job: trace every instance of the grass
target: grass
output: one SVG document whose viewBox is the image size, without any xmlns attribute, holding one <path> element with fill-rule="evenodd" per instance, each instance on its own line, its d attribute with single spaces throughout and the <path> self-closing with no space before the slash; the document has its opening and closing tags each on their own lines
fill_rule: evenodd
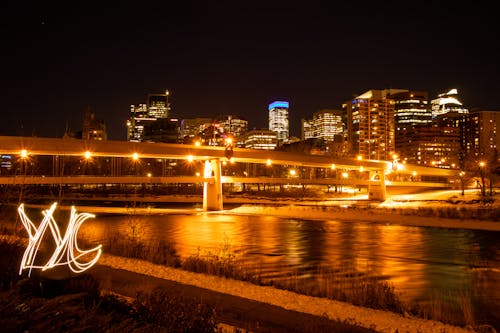
<svg viewBox="0 0 500 333">
<path fill-rule="evenodd" d="M 244 264 L 230 251 L 230 246 L 226 241 L 219 250 L 203 252 L 199 248 L 197 253 L 185 258 L 181 258 L 176 255 L 172 244 L 162 244 L 168 248 L 162 248 L 161 252 L 154 255 L 158 245 L 147 246 L 136 241 L 132 241 L 122 237 L 115 237 L 111 243 L 111 247 L 103 250 L 119 256 L 129 256 L 159 264 L 163 264 L 167 262 L 174 263 L 174 267 L 190 271 L 246 281 L 259 285 L 268 285 L 306 295 L 331 299 L 350 303 L 359 306 L 390 311 L 401 314 L 439 321 L 458 326 L 477 326 L 471 301 L 472 296 L 469 292 L 459 291 L 442 294 L 435 293 L 426 304 L 407 304 L 401 301 L 393 285 L 389 282 L 377 279 L 366 274 L 356 273 L 343 268 L 332 268 L 318 267 L 313 279 L 307 279 L 303 277 L 312 274 L 303 274 L 298 271 L 283 280 L 272 280 L 264 278 L 258 270 L 246 268 Z M 122 253 L 120 249 L 126 249 Z"/>
<path fill-rule="evenodd" d="M 104 292 L 100 287 L 99 282 L 90 275 L 84 274 L 65 279 L 53 280 L 45 278 L 34 271 L 30 278 L 18 275 L 18 263 L 11 258 L 21 258 L 26 245 L 21 241 L 3 236 L 0 240 L 0 263 L 3 269 L 0 275 L 2 283 L 2 291 L 0 295 L 0 326 L 3 332 L 41 332 L 45 331 L 56 332 L 202 332 L 219 332 L 216 309 L 197 300 L 172 295 L 160 289 L 147 293 L 141 293 L 132 301 Z"/>
</svg>

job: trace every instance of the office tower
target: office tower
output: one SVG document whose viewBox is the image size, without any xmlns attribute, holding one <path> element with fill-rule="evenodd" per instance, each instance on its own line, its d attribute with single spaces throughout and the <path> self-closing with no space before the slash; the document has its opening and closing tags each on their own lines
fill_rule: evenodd
<svg viewBox="0 0 500 333">
<path fill-rule="evenodd" d="M 342 134 L 343 129 L 342 114 L 342 110 L 322 109 L 322 110 L 315 112 L 311 120 L 302 120 L 302 141 L 310 138 L 321 139 L 327 142 L 334 141 L 336 135 Z"/>
<path fill-rule="evenodd" d="M 269 116 L 269 129 L 277 134 L 278 144 L 288 142 L 289 138 L 289 102 L 285 101 L 276 101 L 268 104 Z"/>
<path fill-rule="evenodd" d="M 445 115 L 449 113 L 463 114 L 467 114 L 468 110 L 462 103 L 459 98 L 458 89 L 452 89 L 445 93 L 439 94 L 437 98 L 431 101 L 431 105 L 432 115 L 433 119 L 439 116 Z"/>
<path fill-rule="evenodd" d="M 223 129 L 225 135 L 229 135 L 233 137 L 235 146 L 240 147 L 244 147 L 244 136 L 248 128 L 248 121 L 241 117 L 234 115 L 225 115 L 218 118 L 218 120 Z"/>
<path fill-rule="evenodd" d="M 272 150 L 276 149 L 278 142 L 277 133 L 273 131 L 265 129 L 259 130 L 251 130 L 247 132 L 244 138 L 245 148 L 256 149 Z"/>
<path fill-rule="evenodd" d="M 95 113 L 88 107 L 85 112 L 83 124 L 82 129 L 82 139 L 87 140 L 107 140 L 106 126 L 104 122 L 95 118 Z"/>
<path fill-rule="evenodd" d="M 406 134 L 411 132 L 411 130 L 417 126 L 428 125 L 432 122 L 432 114 L 428 99 L 428 93 L 420 91 L 408 91 L 410 90 L 390 94 L 389 97 L 394 100 L 395 124 L 396 129 L 395 134 L 395 142 L 396 152 L 399 153 L 402 145 L 407 142 Z"/>
<path fill-rule="evenodd" d="M 168 89 L 164 94 L 148 94 L 147 100 L 148 116 L 151 118 L 168 118 L 170 114 L 169 93 Z"/>
<path fill-rule="evenodd" d="M 137 105 L 130 105 L 130 117 L 127 121 L 127 141 L 141 142 L 144 138 L 144 128 L 150 123 L 157 119 L 148 116 L 148 110 L 146 104 L 139 104 Z"/>
<path fill-rule="evenodd" d="M 161 129 L 161 124 L 166 125 L 165 132 L 171 132 L 172 121 L 159 121 L 158 123 L 154 124 L 157 120 L 168 118 L 170 113 L 169 92 L 168 90 L 163 94 L 148 94 L 146 103 L 130 106 L 130 116 L 126 123 L 127 129 L 127 140 L 136 142 L 147 141 L 152 141 L 152 138 L 170 137 L 171 134 L 160 135 L 158 131 Z M 151 135 L 150 134 L 148 139 L 145 138 L 145 132 L 157 134 Z"/>
<path fill-rule="evenodd" d="M 400 144 L 398 152 L 400 160 L 412 164 L 417 164 L 425 166 L 444 168 L 458 168 L 459 164 L 460 140 L 460 128 L 448 126 L 447 127 L 429 126 L 425 126 L 421 125 L 410 128 L 405 128 L 401 130 L 401 136 L 405 138 Z"/>
<path fill-rule="evenodd" d="M 385 90 L 371 90 L 343 104 L 347 117 L 347 123 L 348 141 L 351 147 L 350 150 L 352 156 L 360 155 L 363 159 L 386 160 L 391 160 L 392 156 L 395 151 L 395 129 L 394 100 L 389 98 L 388 96 L 395 93 L 406 91 L 406 90 L 387 89 Z"/>
<path fill-rule="evenodd" d="M 482 158 L 491 159 L 496 153 L 498 161 L 498 150 L 500 146 L 500 135 L 499 131 L 500 117 L 500 111 L 489 111 L 477 109 L 473 109 L 465 118 L 464 131 L 464 150 L 465 158 L 472 158 L 474 161 Z"/>
</svg>

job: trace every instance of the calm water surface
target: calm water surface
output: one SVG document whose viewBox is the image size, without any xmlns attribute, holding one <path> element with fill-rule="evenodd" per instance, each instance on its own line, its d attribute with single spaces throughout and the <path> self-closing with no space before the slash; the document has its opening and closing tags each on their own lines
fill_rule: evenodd
<svg viewBox="0 0 500 333">
<path fill-rule="evenodd" d="M 474 306 L 494 321 L 499 320 L 496 309 L 500 309 L 500 232 L 401 226 L 380 223 L 343 222 L 332 220 L 318 221 L 267 216 L 241 216 L 213 213 L 200 213 L 183 215 L 115 216 L 98 216 L 85 222 L 80 230 L 81 234 L 96 241 L 103 241 L 111 235 L 120 235 L 146 242 L 161 240 L 173 243 L 178 255 L 185 257 L 198 253 L 219 252 L 227 248 L 249 266 L 260 268 L 264 277 L 275 279 L 289 279 L 291 275 L 302 278 L 313 277 L 318 271 L 318 265 L 342 272 L 352 272 L 369 275 L 391 282 L 404 301 L 424 302 L 437 292 L 444 295 L 450 292 L 464 291 L 472 297 Z"/>
</svg>

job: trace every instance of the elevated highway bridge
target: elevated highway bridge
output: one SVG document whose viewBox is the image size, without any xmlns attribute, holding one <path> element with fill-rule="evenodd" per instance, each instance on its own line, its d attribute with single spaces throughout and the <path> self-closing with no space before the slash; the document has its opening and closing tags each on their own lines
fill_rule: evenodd
<svg viewBox="0 0 500 333">
<path fill-rule="evenodd" d="M 149 177 L 111 175 L 109 176 L 73 176 L 69 175 L 51 176 L 14 176 L 0 177 L 0 184 L 98 184 L 121 183 L 204 183 L 203 206 L 205 210 L 222 210 L 222 183 L 260 183 L 293 184 L 356 185 L 368 186 L 369 200 L 385 200 L 387 186 L 410 186 L 443 187 L 444 183 L 417 182 L 387 182 L 385 176 L 387 172 L 396 171 L 400 174 L 440 177 L 455 177 L 458 171 L 404 164 L 395 164 L 390 161 L 348 159 L 319 155 L 309 155 L 300 153 L 234 148 L 231 152 L 231 163 L 247 163 L 344 170 L 345 171 L 361 171 L 369 175 L 365 179 L 327 178 L 315 178 L 309 179 L 294 177 L 290 178 L 268 177 L 248 177 L 222 176 L 221 162 L 228 160 L 225 147 L 202 146 L 179 144 L 115 141 L 102 141 L 71 139 L 5 136 L 0 136 L 0 154 L 14 156 L 21 159 L 39 155 L 57 157 L 55 156 L 105 157 L 142 159 L 144 158 L 178 160 L 194 160 L 203 161 L 205 165 L 204 173 L 199 176 Z"/>
</svg>

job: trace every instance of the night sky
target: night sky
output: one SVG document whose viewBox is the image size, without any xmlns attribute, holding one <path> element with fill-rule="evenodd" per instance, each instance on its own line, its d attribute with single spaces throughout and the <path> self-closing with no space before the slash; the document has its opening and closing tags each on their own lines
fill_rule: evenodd
<svg viewBox="0 0 500 333">
<path fill-rule="evenodd" d="M 37 2 L 15 1 L 1 5 L 1 81 L 2 124 L 0 135 L 34 135 L 48 137 L 61 137 L 67 128 L 72 131 L 80 131 L 86 106 L 107 124 L 109 139 L 122 140 L 126 138 L 125 122 L 131 105 L 145 102 L 148 93 L 171 92 L 172 115 L 179 118 L 212 117 L 223 114 L 237 114 L 248 119 L 250 128 L 267 128 L 267 105 L 274 100 L 288 100 L 290 104 L 291 135 L 300 136 L 300 118 L 312 118 L 312 113 L 322 108 L 340 109 L 342 103 L 370 89 L 401 88 L 428 91 L 431 98 L 452 88 L 457 88 L 467 106 L 500 110 L 500 84 L 499 23 L 494 10 L 481 2 L 422 1 L 377 2 L 347 1 L 148 1 L 120 2 L 100 1 Z"/>
</svg>

